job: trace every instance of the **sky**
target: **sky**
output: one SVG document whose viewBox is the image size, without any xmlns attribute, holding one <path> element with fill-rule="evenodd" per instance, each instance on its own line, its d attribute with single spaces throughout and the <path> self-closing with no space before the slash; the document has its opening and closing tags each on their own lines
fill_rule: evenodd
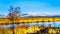
<svg viewBox="0 0 60 34">
<path fill-rule="evenodd" d="M 0 14 L 6 15 L 10 12 L 8 10 L 10 6 L 11 5 L 15 7 L 17 7 L 17 6 L 21 8 L 21 12 L 20 10 L 21 14 L 27 13 L 25 14 L 34 15 L 44 14 L 51 15 L 60 15 L 60 0 L 0 0 Z"/>
</svg>

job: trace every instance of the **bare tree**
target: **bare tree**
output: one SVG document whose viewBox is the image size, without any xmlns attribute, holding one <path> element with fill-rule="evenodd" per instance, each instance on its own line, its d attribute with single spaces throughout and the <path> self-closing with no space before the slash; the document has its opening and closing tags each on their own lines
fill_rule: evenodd
<svg viewBox="0 0 60 34">
<path fill-rule="evenodd" d="M 11 6 L 10 7 L 8 17 L 10 22 L 11 20 L 12 24 L 12 28 L 11 29 L 13 30 L 13 34 L 14 34 L 14 26 L 15 20 L 19 21 L 20 15 L 20 7 L 13 8 L 15 7 Z M 18 17 L 19 17 L 19 18 L 18 19 Z"/>
<path fill-rule="evenodd" d="M 17 20 L 21 17 L 20 12 L 20 7 L 13 8 L 13 6 L 10 6 L 9 12 L 10 11 L 8 15 L 9 20 L 14 21 L 14 19 Z"/>
</svg>

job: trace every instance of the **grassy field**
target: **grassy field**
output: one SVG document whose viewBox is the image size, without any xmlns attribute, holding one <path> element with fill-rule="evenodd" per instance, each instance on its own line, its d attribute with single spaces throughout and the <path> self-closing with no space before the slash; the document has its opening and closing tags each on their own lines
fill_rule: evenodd
<svg viewBox="0 0 60 34">
<path fill-rule="evenodd" d="M 48 22 L 46 23 L 51 22 L 60 22 L 60 18 L 21 18 L 19 19 L 14 19 L 14 23 L 19 23 L 17 22 L 22 23 L 23 22 L 28 23 L 30 23 L 37 22 L 35 23 L 40 22 Z M 11 21 L 7 18 L 0 18 L 0 25 L 2 22 L 3 24 L 8 23 L 12 23 L 12 21 Z M 3 22 L 3 21 L 4 21 L 5 22 Z"/>
</svg>

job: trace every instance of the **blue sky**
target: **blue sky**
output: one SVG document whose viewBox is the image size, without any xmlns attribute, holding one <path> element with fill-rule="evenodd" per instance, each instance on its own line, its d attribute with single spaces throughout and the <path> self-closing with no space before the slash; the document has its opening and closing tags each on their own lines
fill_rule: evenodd
<svg viewBox="0 0 60 34">
<path fill-rule="evenodd" d="M 6 15 L 10 12 L 8 10 L 11 4 L 12 5 L 15 7 L 17 6 L 21 7 L 21 12 L 22 14 L 25 13 L 30 14 L 33 13 L 31 14 L 36 13 L 34 15 L 38 14 L 36 15 L 38 15 L 39 12 L 39 14 L 42 13 L 52 15 L 56 14 L 59 15 L 60 15 L 60 0 L 0 0 L 0 14 L 2 14 Z"/>
</svg>

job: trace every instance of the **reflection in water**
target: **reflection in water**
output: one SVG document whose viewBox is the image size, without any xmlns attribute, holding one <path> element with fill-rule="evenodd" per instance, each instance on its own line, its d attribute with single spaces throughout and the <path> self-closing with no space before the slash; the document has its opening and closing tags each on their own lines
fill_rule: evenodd
<svg viewBox="0 0 60 34">
<path fill-rule="evenodd" d="M 50 22 L 48 23 L 43 23 L 45 24 L 41 23 L 38 24 L 39 26 L 44 25 L 46 27 L 48 27 L 49 24 L 54 27 L 60 27 L 60 22 L 54 22 L 56 23 Z M 33 26 L 37 24 L 38 23 L 31 23 L 30 26 Z"/>
<path fill-rule="evenodd" d="M 45 24 L 41 23 L 38 23 L 39 27 L 40 26 L 45 25 L 43 26 L 48 27 L 49 24 L 54 27 L 60 27 L 60 22 L 54 22 L 56 23 L 50 22 L 48 23 L 43 23 Z M 4 25 L 0 26 L 0 28 L 12 28 L 13 25 L 11 24 L 9 25 Z M 29 26 L 32 27 L 30 26 L 35 26 L 37 23 L 30 23 Z M 14 28 L 15 27 L 18 25 L 14 24 Z M 20 25 L 20 24 L 19 23 L 19 25 Z"/>
</svg>

